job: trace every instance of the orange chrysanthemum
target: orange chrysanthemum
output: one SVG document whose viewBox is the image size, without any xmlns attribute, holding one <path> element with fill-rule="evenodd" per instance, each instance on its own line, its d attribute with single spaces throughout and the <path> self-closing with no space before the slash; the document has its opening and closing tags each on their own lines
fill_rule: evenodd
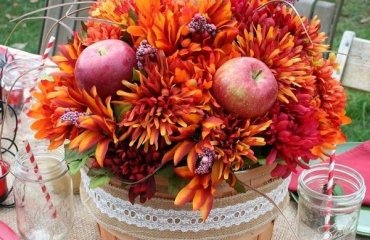
<svg viewBox="0 0 370 240">
<path fill-rule="evenodd" d="M 175 201 L 175 205 L 181 205 L 192 200 L 194 210 L 200 210 L 203 218 L 206 219 L 211 209 L 216 188 L 221 181 L 229 180 L 229 183 L 233 188 L 236 182 L 236 178 L 233 171 L 237 171 L 244 166 L 244 158 L 248 158 L 254 161 L 258 160 L 251 148 L 254 146 L 261 146 L 265 145 L 264 139 L 256 136 L 267 129 L 271 122 L 269 121 L 255 126 L 248 121 L 239 120 L 228 116 L 223 118 L 213 117 L 206 118 L 199 127 L 199 133 L 197 130 L 188 132 L 190 138 L 180 142 L 173 148 L 164 155 L 163 159 L 163 163 L 173 159 L 174 165 L 178 165 L 183 159 L 187 159 L 187 165 L 175 168 L 175 172 L 181 177 L 192 180 L 177 194 Z"/>
<path fill-rule="evenodd" d="M 69 146 L 71 149 L 78 148 L 79 152 L 83 152 L 95 146 L 96 146 L 95 157 L 98 163 L 102 168 L 104 159 L 108 149 L 109 143 L 113 142 L 116 143 L 117 139 L 115 133 L 116 127 L 116 123 L 113 115 L 113 111 L 110 104 L 110 97 L 106 98 L 105 106 L 98 95 L 95 87 L 93 87 L 91 91 L 91 95 L 84 91 L 83 90 L 83 95 L 87 109 L 85 112 L 85 115 L 80 117 L 79 120 L 78 126 L 81 130 L 79 135 L 72 139 Z"/>
<path fill-rule="evenodd" d="M 317 79 L 317 88 L 318 94 L 316 98 L 317 106 L 319 110 L 318 113 L 318 117 L 320 124 L 320 132 L 322 140 L 322 144 L 318 145 L 312 150 L 315 155 L 319 157 L 323 157 L 327 151 L 327 149 L 335 150 L 335 145 L 345 142 L 346 139 L 339 126 L 351 123 L 351 120 L 346 115 L 345 109 L 346 97 L 344 90 L 339 81 L 338 81 L 332 77 L 333 70 L 336 66 L 334 62 L 331 59 L 327 60 L 321 59 L 316 61 L 315 72 Z"/>
<path fill-rule="evenodd" d="M 292 10 L 287 10 L 286 6 L 282 7 L 278 6 L 273 9 L 269 8 L 264 11 L 259 12 L 255 12 L 252 18 L 244 23 L 246 27 L 237 38 L 237 42 L 242 55 L 257 58 L 264 62 L 273 72 L 279 84 L 278 100 L 287 103 L 292 100 L 297 101 L 297 99 L 293 92 L 295 88 L 303 87 L 312 92 L 314 91 L 314 78 L 312 75 L 312 68 L 310 65 L 309 59 L 302 56 L 302 52 L 304 45 L 300 44 L 295 34 L 288 30 L 287 26 L 292 28 L 296 28 L 300 25 L 299 18 L 295 17 Z M 272 18 L 268 16 L 273 14 L 277 17 Z M 302 33 L 296 34 L 301 35 Z"/>
<path fill-rule="evenodd" d="M 115 25 L 112 25 L 99 22 L 92 21 L 88 21 L 86 24 L 86 38 L 83 39 L 83 44 L 87 46 L 99 41 L 109 39 L 121 39 L 122 35 L 122 29 Z"/>
<path fill-rule="evenodd" d="M 130 138 L 130 146 L 137 144 L 137 147 L 144 145 L 147 150 L 149 145 L 155 145 L 158 149 L 158 138 L 164 138 L 167 144 L 171 144 L 170 138 L 177 129 L 183 127 L 198 123 L 203 118 L 204 112 L 204 108 L 200 103 L 202 96 L 202 92 L 197 89 L 183 91 L 185 90 L 174 84 L 174 78 L 168 71 L 166 60 L 162 57 L 158 58 L 159 65 L 153 64 L 147 70 L 150 74 L 146 76 L 140 73 L 140 85 L 124 80 L 123 84 L 128 90 L 126 91 L 122 90 L 117 92 L 117 95 L 121 97 L 119 104 L 124 106 L 131 105 L 132 107 L 123 117 L 120 126 L 128 129 L 120 139 Z"/>
<path fill-rule="evenodd" d="M 123 1 L 119 0 L 100 0 L 90 6 L 90 11 L 89 13 L 91 17 L 93 17 L 110 21 L 113 23 L 121 25 L 122 27 L 126 27 L 134 23 L 134 21 L 130 16 L 130 10 L 134 10 L 132 8 L 133 1 L 131 0 L 127 0 Z"/>
</svg>

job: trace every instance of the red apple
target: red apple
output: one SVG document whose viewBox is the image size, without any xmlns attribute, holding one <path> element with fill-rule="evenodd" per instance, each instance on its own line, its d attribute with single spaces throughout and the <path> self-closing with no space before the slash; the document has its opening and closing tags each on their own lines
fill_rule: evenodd
<svg viewBox="0 0 370 240">
<path fill-rule="evenodd" d="M 217 102 L 227 111 L 233 114 L 246 118 L 252 118 L 264 115 L 272 106 L 277 99 L 278 89 L 278 84 L 271 70 L 261 61 L 257 59 L 249 57 L 238 57 L 225 62 L 216 72 L 214 78 L 212 93 Z"/>
<path fill-rule="evenodd" d="M 120 40 L 112 39 L 97 42 L 84 49 L 80 56 L 78 57 L 75 68 L 75 76 L 79 86 L 89 92 L 93 86 L 95 86 L 99 95 L 103 100 L 109 96 L 115 97 L 117 90 L 122 89 L 122 80 L 131 80 L 133 69 L 136 63 L 136 58 L 135 51 L 126 43 Z"/>
</svg>

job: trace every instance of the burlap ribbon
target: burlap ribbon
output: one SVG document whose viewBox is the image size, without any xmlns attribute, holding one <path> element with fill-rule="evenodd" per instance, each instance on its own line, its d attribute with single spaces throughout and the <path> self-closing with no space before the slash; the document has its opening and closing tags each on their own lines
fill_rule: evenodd
<svg viewBox="0 0 370 240">
<path fill-rule="evenodd" d="M 166 231 L 153 230 L 143 227 L 139 227 L 122 222 L 103 213 L 98 209 L 94 201 L 86 191 L 82 181 L 80 189 L 81 199 L 83 203 L 94 217 L 99 225 L 107 229 L 122 240 L 140 239 L 151 240 L 174 239 L 247 239 L 252 236 L 256 236 L 262 231 L 266 225 L 271 223 L 278 216 L 278 210 L 276 207 L 255 219 L 245 223 L 222 228 L 196 232 Z M 252 200 L 261 196 L 256 192 L 252 190 L 242 194 L 237 194 L 229 197 L 219 198 L 214 201 L 213 208 L 221 208 Z M 183 207 L 175 207 L 172 200 L 164 199 L 156 197 L 142 205 L 151 207 L 152 208 L 169 210 L 174 209 L 191 210 L 191 205 L 189 204 Z M 123 200 L 128 202 L 128 197 L 127 190 L 108 185 L 102 188 L 105 192 Z M 275 189 L 281 184 L 283 180 L 277 179 L 266 184 L 257 190 L 266 193 L 270 192 Z M 287 194 L 284 201 L 278 204 L 281 209 L 285 207 L 289 196 Z"/>
</svg>

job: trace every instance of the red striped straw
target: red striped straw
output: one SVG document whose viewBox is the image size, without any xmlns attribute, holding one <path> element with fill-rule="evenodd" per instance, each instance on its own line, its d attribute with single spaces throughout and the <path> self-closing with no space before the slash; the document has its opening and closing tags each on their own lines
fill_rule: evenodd
<svg viewBox="0 0 370 240">
<path fill-rule="evenodd" d="M 327 184 L 327 194 L 330 199 L 333 194 L 334 182 L 334 177 L 335 159 L 335 153 L 330 156 L 329 161 L 328 181 Z M 326 240 L 330 239 L 331 234 L 329 233 L 330 229 L 330 204 L 328 201 L 328 212 L 325 217 L 325 231 L 324 238 L 322 239 Z"/>
<path fill-rule="evenodd" d="M 44 66 L 46 61 L 49 57 L 49 54 L 51 51 L 55 41 L 55 37 L 53 36 L 51 36 L 47 44 L 46 48 L 44 52 L 41 56 L 41 62 L 39 70 L 41 71 Z M 36 86 L 37 79 L 34 79 L 35 85 L 30 89 L 30 93 L 35 90 Z M 30 102 L 32 98 L 30 96 L 26 98 L 24 102 L 26 104 Z"/>
<path fill-rule="evenodd" d="M 32 166 L 37 179 L 42 191 L 47 204 L 47 206 L 51 214 L 52 218 L 56 218 L 57 216 L 57 212 L 55 207 L 52 202 L 50 193 L 48 191 L 46 186 L 43 181 L 42 176 L 40 173 L 40 170 L 38 165 L 36 161 L 30 145 L 28 141 L 26 140 L 24 140 L 25 146 L 26 151 L 29 156 L 29 160 Z"/>
</svg>

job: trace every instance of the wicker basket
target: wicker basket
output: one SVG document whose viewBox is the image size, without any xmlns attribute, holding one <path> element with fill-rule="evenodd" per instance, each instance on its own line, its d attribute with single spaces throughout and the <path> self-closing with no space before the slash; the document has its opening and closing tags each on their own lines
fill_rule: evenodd
<svg viewBox="0 0 370 240">
<path fill-rule="evenodd" d="M 169 231 L 163 232 L 163 239 L 212 239 L 253 240 L 270 240 L 272 236 L 274 221 L 278 214 L 277 208 L 270 211 L 260 219 L 254 219 L 252 225 L 246 226 L 231 226 L 230 229 L 226 228 L 216 229 L 211 231 L 187 233 Z M 102 216 L 97 209 L 94 208 L 94 204 L 85 204 L 96 218 L 98 223 L 98 226 L 102 240 L 121 240 L 152 239 L 161 239 L 161 231 L 155 230 L 145 229 L 146 234 L 142 236 L 132 236 L 132 234 L 126 234 L 123 226 L 117 221 L 117 225 L 111 222 L 112 219 L 107 216 Z M 265 166 L 253 169 L 244 172 L 238 173 L 238 178 L 245 183 L 253 187 L 263 191 L 264 187 L 273 187 L 282 184 L 283 180 L 279 179 L 271 179 L 270 173 L 274 166 Z M 231 188 L 225 183 L 220 186 L 218 190 L 219 194 L 214 202 L 214 206 L 217 205 L 217 201 L 224 201 L 241 194 L 236 194 L 235 190 Z M 156 179 L 158 192 L 153 199 L 166 199 L 170 200 L 174 198 L 165 193 L 167 189 L 167 183 L 165 179 Z M 88 197 L 81 183 L 81 195 L 83 202 L 88 202 Z M 280 208 L 284 208 L 287 202 L 288 196 L 287 192 L 285 192 L 284 200 L 278 204 Z M 121 197 L 128 192 L 124 193 L 118 193 L 119 197 Z M 231 237 L 228 235 L 234 232 L 237 233 Z M 132 231 L 132 225 L 126 225 L 131 229 L 128 231 Z M 152 200 L 144 204 L 151 206 L 150 205 Z M 173 206 L 174 210 L 182 209 L 177 207 Z M 108 218 L 111 224 L 105 224 Z M 251 191 L 255 194 L 254 190 L 249 190 L 246 194 Z M 139 231 L 140 227 L 138 227 L 135 231 Z M 188 205 L 188 209 L 192 209 Z M 213 238 L 209 238 L 212 236 L 216 236 Z M 222 236 L 225 234 L 226 238 Z"/>
</svg>

